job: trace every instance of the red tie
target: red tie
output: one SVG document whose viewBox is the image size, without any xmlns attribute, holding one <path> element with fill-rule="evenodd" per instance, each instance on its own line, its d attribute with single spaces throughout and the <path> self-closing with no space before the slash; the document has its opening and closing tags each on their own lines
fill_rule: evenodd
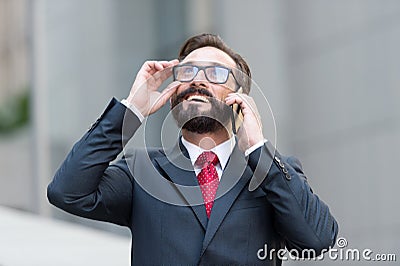
<svg viewBox="0 0 400 266">
<path fill-rule="evenodd" d="M 218 174 L 216 170 L 215 166 L 219 161 L 219 160 L 216 154 L 210 151 L 206 151 L 199 155 L 195 163 L 195 165 L 202 168 L 201 172 L 197 176 L 198 180 L 202 193 L 206 209 L 206 213 L 208 218 L 210 218 L 211 211 L 214 201 L 219 182 Z"/>
</svg>

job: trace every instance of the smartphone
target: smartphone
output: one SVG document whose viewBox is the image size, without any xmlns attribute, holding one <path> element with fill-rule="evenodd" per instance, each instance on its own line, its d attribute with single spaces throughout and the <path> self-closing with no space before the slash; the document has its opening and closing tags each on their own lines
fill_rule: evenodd
<svg viewBox="0 0 400 266">
<path fill-rule="evenodd" d="M 243 121 L 243 115 L 239 104 L 233 104 L 231 105 L 232 111 L 231 119 L 232 123 L 232 129 L 234 134 L 236 134 L 240 127 Z M 237 93 L 242 93 L 242 87 L 240 87 L 237 91 Z"/>
<path fill-rule="evenodd" d="M 241 125 L 243 120 L 243 116 L 241 110 L 240 105 L 236 104 L 232 104 L 234 105 L 231 105 L 232 111 L 231 119 L 232 123 L 232 129 L 234 134 L 236 134 L 239 129 L 239 128 Z"/>
</svg>

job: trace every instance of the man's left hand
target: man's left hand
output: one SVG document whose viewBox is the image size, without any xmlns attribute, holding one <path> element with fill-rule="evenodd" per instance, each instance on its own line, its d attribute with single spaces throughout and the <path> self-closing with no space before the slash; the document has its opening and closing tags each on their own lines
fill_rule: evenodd
<svg viewBox="0 0 400 266">
<path fill-rule="evenodd" d="M 258 143 L 264 140 L 262 129 L 262 124 L 260 116 L 253 98 L 248 95 L 241 93 L 231 93 L 226 97 L 225 101 L 227 105 L 237 104 L 241 107 L 241 111 L 243 115 L 243 122 L 239 129 L 237 133 L 238 139 L 238 144 L 240 149 L 244 152 L 249 148 Z"/>
</svg>

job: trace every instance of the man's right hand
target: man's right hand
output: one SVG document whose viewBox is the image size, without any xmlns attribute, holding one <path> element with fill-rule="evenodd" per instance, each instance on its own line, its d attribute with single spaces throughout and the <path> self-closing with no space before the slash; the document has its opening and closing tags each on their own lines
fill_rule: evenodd
<svg viewBox="0 0 400 266">
<path fill-rule="evenodd" d="M 146 61 L 142 66 L 138 73 L 130 91 L 128 98 L 126 100 L 132 105 L 136 107 L 141 114 L 145 117 L 157 111 L 166 103 L 176 90 L 180 82 L 173 82 L 166 87 L 162 92 L 158 91 L 159 86 L 172 75 L 172 67 L 180 62 L 176 59 L 169 61 Z"/>
</svg>

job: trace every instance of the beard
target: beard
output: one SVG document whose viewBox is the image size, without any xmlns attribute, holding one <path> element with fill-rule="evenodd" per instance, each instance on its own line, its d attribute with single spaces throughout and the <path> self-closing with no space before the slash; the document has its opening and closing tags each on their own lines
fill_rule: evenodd
<svg viewBox="0 0 400 266">
<path fill-rule="evenodd" d="M 202 134 L 217 131 L 227 127 L 230 120 L 232 111 L 230 107 L 223 102 L 214 98 L 212 94 L 208 91 L 206 89 L 189 87 L 190 88 L 173 97 L 172 98 L 171 103 L 172 113 L 174 118 L 177 123 L 178 127 L 194 133 Z M 195 93 L 208 97 L 209 103 L 195 104 L 189 104 L 185 109 L 182 103 L 187 95 Z M 200 110 L 202 104 L 208 104 L 212 106 L 207 110 Z"/>
</svg>

